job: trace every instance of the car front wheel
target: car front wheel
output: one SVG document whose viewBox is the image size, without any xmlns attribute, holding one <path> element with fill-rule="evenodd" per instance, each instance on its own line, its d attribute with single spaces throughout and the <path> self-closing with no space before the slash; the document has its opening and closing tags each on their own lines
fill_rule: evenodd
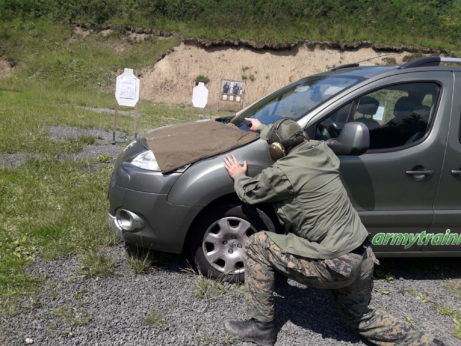
<svg viewBox="0 0 461 346">
<path fill-rule="evenodd" d="M 252 234 L 264 230 L 275 232 L 275 228 L 274 224 L 268 215 L 262 210 L 253 206 L 235 203 L 236 204 L 221 205 L 206 211 L 198 221 L 195 228 L 191 241 L 191 254 L 196 265 L 202 274 L 215 279 L 222 279 L 226 281 L 237 282 L 242 282 L 244 277 L 244 263 L 245 245 Z"/>
</svg>

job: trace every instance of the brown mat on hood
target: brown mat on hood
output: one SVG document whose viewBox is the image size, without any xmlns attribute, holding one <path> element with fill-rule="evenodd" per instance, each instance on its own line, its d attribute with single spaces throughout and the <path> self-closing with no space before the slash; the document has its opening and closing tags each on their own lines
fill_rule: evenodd
<svg viewBox="0 0 461 346">
<path fill-rule="evenodd" d="M 163 173 L 170 172 L 187 164 L 222 153 L 249 143 L 259 138 L 259 134 L 252 132 L 243 131 L 232 125 L 226 125 L 216 121 L 208 121 L 204 122 L 194 122 L 175 125 L 151 131 L 145 136 L 150 150 L 152 150 Z"/>
</svg>

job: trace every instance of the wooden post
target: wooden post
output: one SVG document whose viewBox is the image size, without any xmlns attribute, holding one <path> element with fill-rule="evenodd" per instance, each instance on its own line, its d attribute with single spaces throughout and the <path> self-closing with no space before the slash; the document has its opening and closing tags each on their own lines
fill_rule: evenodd
<svg viewBox="0 0 461 346">
<path fill-rule="evenodd" d="M 138 132 L 137 134 L 138 126 L 138 113 L 135 107 L 134 116 L 134 139 L 137 139 Z"/>
<path fill-rule="evenodd" d="M 117 126 L 118 108 L 118 103 L 116 103 L 114 116 L 113 125 L 113 140 L 112 144 L 115 145 L 116 143 L 116 134 Z"/>
</svg>

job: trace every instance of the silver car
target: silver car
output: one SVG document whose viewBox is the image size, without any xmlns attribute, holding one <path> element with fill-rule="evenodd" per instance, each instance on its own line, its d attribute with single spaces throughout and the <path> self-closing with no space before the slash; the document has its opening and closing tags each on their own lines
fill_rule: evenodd
<svg viewBox="0 0 461 346">
<path fill-rule="evenodd" d="M 372 236 L 374 249 L 378 256 L 461 256 L 461 96 L 461 71 L 459 67 L 441 66 L 444 62 L 459 63 L 461 59 L 452 58 L 424 57 L 400 66 L 369 66 L 349 65 L 299 80 L 267 96 L 234 115 L 215 120 L 223 122 L 233 121 L 244 131 L 248 131 L 243 118 L 253 117 L 268 125 L 281 118 L 295 119 L 312 139 L 325 140 L 341 159 L 341 175 L 351 199 Z M 280 232 L 281 228 L 270 205 L 249 206 L 242 203 L 234 193 L 232 181 L 223 167 L 225 153 L 199 161 L 168 174 L 162 174 L 144 138 L 140 138 L 128 146 L 117 160 L 109 188 L 109 223 L 131 248 L 135 246 L 168 252 L 188 254 L 202 273 L 231 280 L 241 280 L 244 272 L 243 252 L 245 243 L 251 234 L 260 230 Z M 250 177 L 272 164 L 265 141 L 259 140 L 231 151 L 238 158 L 248 160 Z"/>
</svg>

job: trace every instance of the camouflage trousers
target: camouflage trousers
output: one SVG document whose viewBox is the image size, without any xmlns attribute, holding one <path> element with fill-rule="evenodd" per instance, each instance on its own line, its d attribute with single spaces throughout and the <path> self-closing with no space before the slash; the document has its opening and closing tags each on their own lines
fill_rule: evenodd
<svg viewBox="0 0 461 346">
<path fill-rule="evenodd" d="M 245 280 L 247 305 L 249 316 L 261 322 L 268 322 L 274 320 L 274 301 L 275 271 L 302 284 L 317 288 L 330 289 L 334 295 L 337 307 L 341 318 L 346 325 L 370 342 L 379 345 L 431 345 L 432 338 L 408 324 L 379 309 L 374 310 L 368 307 L 371 297 L 373 285 L 373 271 L 375 258 L 372 250 L 369 246 L 363 255 L 351 253 L 332 259 L 322 260 L 309 259 L 286 253 L 272 241 L 266 232 L 260 232 L 251 236 L 246 246 Z"/>
</svg>

